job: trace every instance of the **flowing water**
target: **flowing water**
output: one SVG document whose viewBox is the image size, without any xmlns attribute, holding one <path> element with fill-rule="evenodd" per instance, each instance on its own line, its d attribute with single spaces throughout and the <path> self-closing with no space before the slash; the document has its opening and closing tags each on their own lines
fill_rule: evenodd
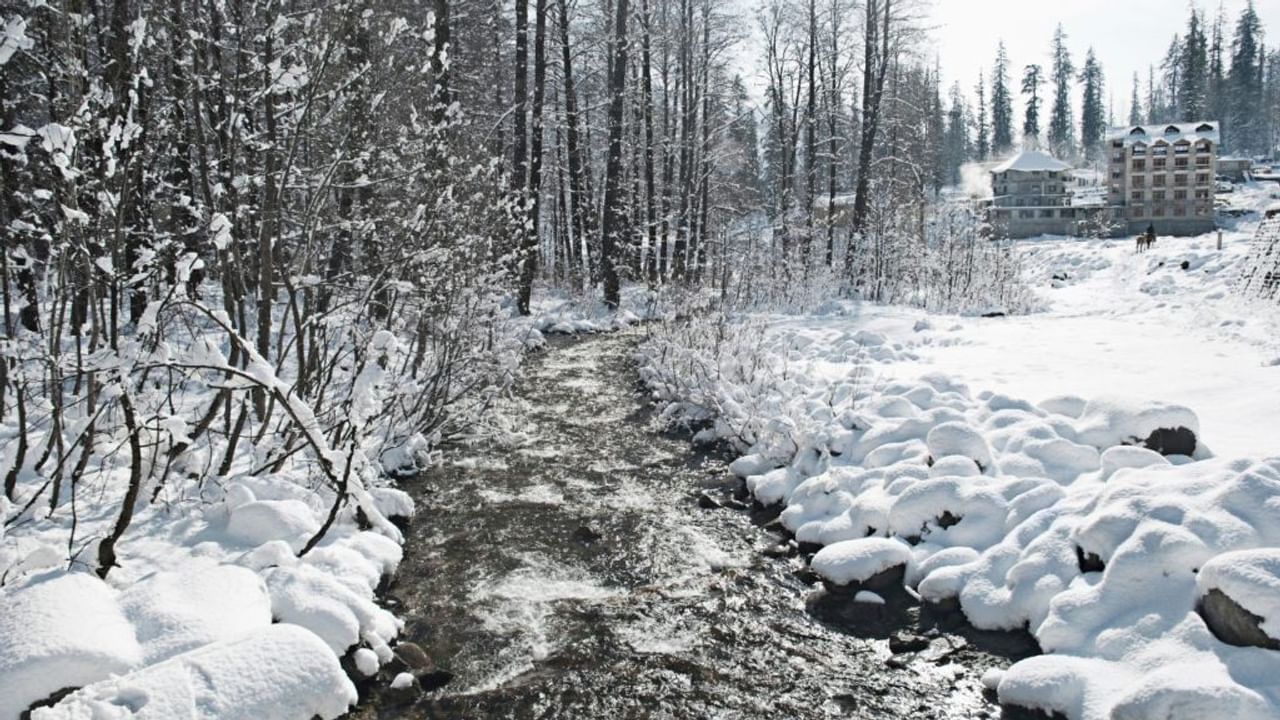
<svg viewBox="0 0 1280 720">
<path fill-rule="evenodd" d="M 419 505 L 399 574 L 386 600 L 407 623 L 405 638 L 421 645 L 451 680 L 405 704 L 372 687 L 356 718 L 996 718 L 1001 714 L 979 682 L 983 671 L 1035 650 L 1017 638 L 991 637 L 922 616 L 905 595 L 882 607 L 825 594 L 806 572 L 803 557 L 776 552 L 780 538 L 733 499 L 741 484 L 727 472 L 724 457 L 691 449 L 687 437 L 663 432 L 638 387 L 630 358 L 637 332 L 558 342 L 529 361 L 518 391 L 524 410 L 519 422 L 530 441 L 514 448 L 468 447 L 450 451 L 448 461 L 408 487 Z"/>
</svg>

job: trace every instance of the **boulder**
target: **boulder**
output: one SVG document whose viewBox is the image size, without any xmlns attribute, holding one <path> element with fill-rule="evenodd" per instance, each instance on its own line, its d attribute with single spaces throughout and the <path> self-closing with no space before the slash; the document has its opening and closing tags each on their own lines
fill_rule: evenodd
<svg viewBox="0 0 1280 720">
<path fill-rule="evenodd" d="M 1144 447 L 1165 456 L 1180 455 L 1189 457 L 1193 455 L 1197 446 L 1197 439 L 1195 433 L 1186 427 L 1179 426 L 1172 428 L 1157 428 L 1149 435 L 1143 443 Z"/>
<path fill-rule="evenodd" d="M 1280 650 L 1280 549 L 1269 548 L 1229 552 L 1216 556 L 1204 564 L 1197 576 L 1197 610 L 1215 636 L 1223 642 L 1237 646 L 1249 646 Z"/>
<path fill-rule="evenodd" d="M 1235 646 L 1249 646 L 1280 650 L 1280 641 L 1269 637 L 1261 628 L 1264 619 L 1251 613 L 1220 590 L 1213 589 L 1200 598 L 1196 609 L 1214 635 L 1223 642 Z"/>
</svg>

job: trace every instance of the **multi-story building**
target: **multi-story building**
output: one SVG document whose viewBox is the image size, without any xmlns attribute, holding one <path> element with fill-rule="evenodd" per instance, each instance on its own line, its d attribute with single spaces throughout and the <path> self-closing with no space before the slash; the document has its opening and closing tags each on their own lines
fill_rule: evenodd
<svg viewBox="0 0 1280 720">
<path fill-rule="evenodd" d="M 1130 234 L 1138 234 L 1153 226 L 1157 235 L 1193 235 L 1212 231 L 1214 227 L 1214 197 L 1219 141 L 1219 126 L 1217 122 L 1205 122 L 1128 126 L 1109 130 L 1107 137 L 1109 158 L 1108 175 L 1108 204 L 1114 209 L 1116 223 Z"/>
<path fill-rule="evenodd" d="M 1068 187 L 1071 181 L 1071 165 L 1044 153 L 1037 151 L 1025 151 L 990 169 L 993 196 L 982 202 L 987 212 L 987 218 L 995 237 L 1016 239 L 1048 234 L 1065 235 L 1076 234 L 1078 225 L 1077 208 L 1073 207 Z"/>
</svg>

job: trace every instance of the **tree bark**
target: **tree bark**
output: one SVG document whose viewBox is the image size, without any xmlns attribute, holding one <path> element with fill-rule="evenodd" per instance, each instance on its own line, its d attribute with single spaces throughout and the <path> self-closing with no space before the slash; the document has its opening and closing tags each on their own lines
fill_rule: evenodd
<svg viewBox="0 0 1280 720">
<path fill-rule="evenodd" d="M 615 24 L 608 88 L 608 152 L 606 162 L 604 205 L 604 225 L 602 229 L 601 266 L 604 287 L 604 301 L 607 307 L 616 311 L 620 303 L 620 281 L 618 273 L 618 248 L 625 233 L 624 225 L 626 218 L 623 206 L 622 150 L 624 102 L 626 77 L 628 0 L 617 0 Z"/>
</svg>

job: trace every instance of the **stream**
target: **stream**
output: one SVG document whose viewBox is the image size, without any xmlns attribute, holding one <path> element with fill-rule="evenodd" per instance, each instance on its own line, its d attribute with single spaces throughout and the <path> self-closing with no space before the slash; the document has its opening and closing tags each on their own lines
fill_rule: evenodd
<svg viewBox="0 0 1280 720">
<path fill-rule="evenodd" d="M 724 455 L 692 448 L 687 435 L 664 432 L 637 383 L 631 355 L 641 331 L 559 340 L 529 359 L 517 390 L 524 411 L 518 422 L 531 441 L 514 448 L 477 445 L 451 449 L 445 463 L 405 486 L 420 508 L 406 543 L 406 556 L 385 601 L 406 623 L 404 638 L 425 648 L 447 683 L 407 699 L 373 687 L 353 718 L 999 718 L 1000 711 L 979 680 L 986 670 L 1036 652 L 1026 637 L 975 632 L 955 616 L 932 618 L 903 594 L 882 607 L 824 593 L 808 574 L 803 556 L 778 551 L 782 536 L 761 526 L 766 517 L 736 499 L 742 484 L 728 472 Z"/>
</svg>

